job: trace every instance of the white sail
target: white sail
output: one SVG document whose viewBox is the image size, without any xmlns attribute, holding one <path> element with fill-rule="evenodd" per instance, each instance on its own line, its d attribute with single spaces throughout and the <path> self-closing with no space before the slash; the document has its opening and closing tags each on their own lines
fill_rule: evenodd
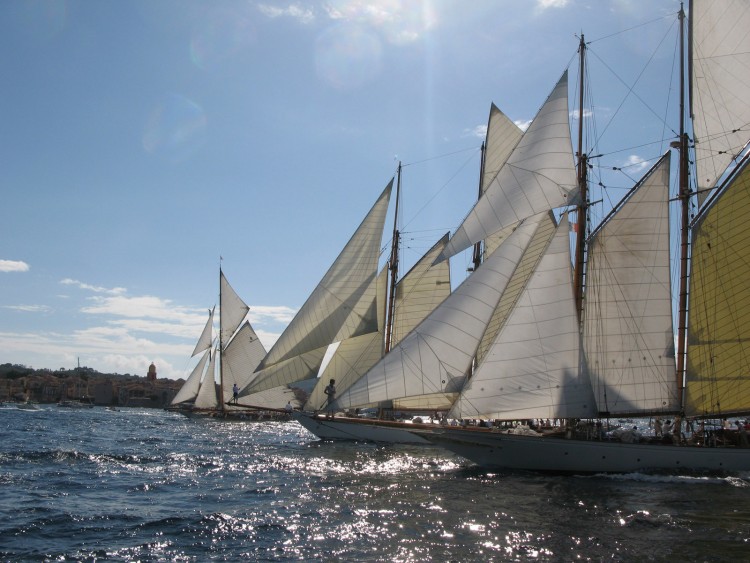
<svg viewBox="0 0 750 563">
<path fill-rule="evenodd" d="M 353 336 L 369 333 L 378 330 L 375 289 L 372 282 L 376 276 L 383 228 L 393 182 L 392 179 L 352 237 L 313 292 L 259 366 L 261 370 L 280 362 Z M 264 374 L 258 374 L 257 383 L 263 382 Z"/>
<path fill-rule="evenodd" d="M 224 405 L 233 398 L 233 385 L 236 384 L 241 389 L 247 386 L 255 375 L 255 369 L 265 355 L 266 351 L 249 322 L 247 320 L 225 348 L 221 363 L 223 390 L 223 399 Z"/>
<path fill-rule="evenodd" d="M 391 347 L 396 345 L 449 295 L 451 290 L 449 261 L 445 261 L 435 264 L 435 260 L 445 247 L 448 241 L 447 233 L 401 278 L 396 286 L 394 312 L 392 330 Z"/>
<path fill-rule="evenodd" d="M 596 407 L 590 381 L 581 364 L 581 346 L 577 315 L 572 293 L 568 220 L 565 214 L 553 238 L 492 347 L 462 392 L 451 410 L 450 416 L 457 418 L 480 416 L 507 419 L 591 417 L 596 415 Z"/>
<path fill-rule="evenodd" d="M 220 321 L 221 339 L 222 345 L 226 348 L 229 340 L 244 319 L 250 309 L 237 294 L 228 282 L 222 271 L 220 271 Z"/>
<path fill-rule="evenodd" d="M 296 409 L 300 408 L 301 404 L 294 390 L 285 385 L 269 389 L 261 392 L 248 395 L 243 398 L 242 404 L 261 408 L 262 409 L 284 409 L 288 401 Z"/>
<path fill-rule="evenodd" d="M 491 107 L 487 130 L 485 145 L 485 153 L 481 184 L 481 194 L 487 190 L 506 162 L 523 135 L 523 131 L 512 121 L 493 103 Z M 483 252 L 484 257 L 489 256 L 512 231 L 512 228 L 506 228 L 484 239 Z"/>
<path fill-rule="evenodd" d="M 480 365 L 516 303 L 521 292 L 526 286 L 529 278 L 533 273 L 539 260 L 547 248 L 549 242 L 557 227 L 557 223 L 552 212 L 547 212 L 541 220 L 540 224 L 517 267 L 513 273 L 486 329 L 475 356 L 475 363 Z"/>
<path fill-rule="evenodd" d="M 589 244 L 586 283 L 584 338 L 589 368 L 599 411 L 617 414 L 635 414 L 661 410 L 674 411 L 679 409 L 676 387 L 670 277 L 669 196 L 670 162 L 668 153 L 654 167 L 617 209 L 593 235 Z"/>
<path fill-rule="evenodd" d="M 207 321 L 191 356 L 194 356 L 211 348 L 213 339 L 212 337 L 213 317 L 215 308 L 212 308 L 209 312 L 209 317 Z"/>
<path fill-rule="evenodd" d="M 218 348 L 214 348 L 214 352 L 211 356 L 207 371 L 204 375 L 199 391 L 194 404 L 194 409 L 217 409 L 219 406 L 215 380 L 215 373 L 216 359 L 218 352 Z"/>
<path fill-rule="evenodd" d="M 198 394 L 201 382 L 201 379 L 207 362 L 210 356 L 210 350 L 206 350 L 186 381 L 175 396 L 171 402 L 172 405 L 176 405 L 183 402 L 194 400 Z"/>
<path fill-rule="evenodd" d="M 750 85 L 750 3 L 742 0 L 712 0 L 691 2 L 691 96 L 695 147 L 696 175 L 699 189 L 713 188 L 733 158 L 740 153 L 750 137 L 750 104 L 747 99 Z"/>
<path fill-rule="evenodd" d="M 435 259 L 444 247 L 448 239 L 447 233 L 401 278 L 396 286 L 395 295 L 394 315 L 392 323 L 392 346 L 396 345 L 450 294 L 450 269 L 447 260 L 434 265 Z M 305 406 L 305 410 L 320 410 L 327 399 L 324 390 L 331 378 L 336 381 L 337 392 L 341 394 L 359 379 L 383 357 L 384 336 L 382 331 L 342 341 L 322 375 Z M 383 298 L 387 273 L 384 269 L 379 277 Z"/>
<path fill-rule="evenodd" d="M 477 346 L 505 286 L 537 227 L 538 221 L 529 220 L 524 222 L 493 254 L 423 321 L 364 376 L 347 390 L 337 396 L 336 408 L 359 407 L 397 399 L 442 393 L 446 395 L 446 402 L 450 401 L 463 384 Z"/>
<path fill-rule="evenodd" d="M 251 383 L 239 392 L 241 397 L 291 383 L 316 378 L 328 347 L 323 347 L 303 353 L 290 359 L 279 362 L 257 372 Z"/>
<path fill-rule="evenodd" d="M 336 349 L 305 402 L 304 409 L 310 411 L 320 410 L 327 401 L 328 397 L 323 391 L 331 379 L 335 379 L 337 391 L 341 393 L 357 380 L 382 357 L 384 348 L 385 311 L 386 307 L 388 276 L 387 268 L 383 267 L 375 282 L 377 294 L 378 324 L 380 330 L 368 334 L 350 338 L 338 343 Z"/>
<path fill-rule="evenodd" d="M 358 380 L 374 365 L 383 357 L 383 333 L 379 331 L 373 333 L 351 338 L 343 341 L 338 345 L 337 349 L 310 395 L 304 406 L 304 410 L 311 411 L 321 410 L 327 401 L 324 389 L 331 379 L 335 379 L 337 392 L 341 394 Z"/>
<path fill-rule="evenodd" d="M 573 159 L 569 125 L 567 75 L 567 70 L 563 75 L 504 165 L 454 235 L 441 256 L 441 260 L 452 256 L 505 227 L 512 225 L 525 218 L 570 203 L 577 190 L 577 183 Z"/>
</svg>

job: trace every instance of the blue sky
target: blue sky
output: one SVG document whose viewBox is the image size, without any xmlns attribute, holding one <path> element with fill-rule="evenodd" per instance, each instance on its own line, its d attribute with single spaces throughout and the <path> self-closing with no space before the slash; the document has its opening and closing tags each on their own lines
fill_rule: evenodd
<svg viewBox="0 0 750 563">
<path fill-rule="evenodd" d="M 603 165 L 622 167 L 604 198 L 616 198 L 645 165 L 666 151 L 663 116 L 677 111 L 656 96 L 668 91 L 673 62 L 677 1 L 617 0 L 328 1 L 292 2 L 153 0 L 6 0 L 0 4 L 0 71 L 4 79 L 0 99 L 0 180 L 4 211 L 0 229 L 0 361 L 55 369 L 80 364 L 105 372 L 144 374 L 153 360 L 161 377 L 186 377 L 193 364 L 189 357 L 210 308 L 217 302 L 219 262 L 231 284 L 251 307 L 250 321 L 268 348 L 305 300 L 403 160 L 403 272 L 443 234 L 456 228 L 476 198 L 481 143 L 491 101 L 522 126 L 532 118 L 566 67 L 571 66 L 571 97 L 575 96 L 577 35 L 583 32 L 594 50 L 591 64 L 605 71 L 595 89 Z M 455 284 L 462 280 L 470 258 L 467 253 L 452 260 Z M 638 94 L 628 117 L 621 102 L 633 83 Z"/>
</svg>

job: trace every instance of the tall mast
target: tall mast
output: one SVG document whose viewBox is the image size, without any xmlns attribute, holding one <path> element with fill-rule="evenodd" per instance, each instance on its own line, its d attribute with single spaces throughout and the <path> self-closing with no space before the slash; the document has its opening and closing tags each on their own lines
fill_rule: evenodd
<svg viewBox="0 0 750 563">
<path fill-rule="evenodd" d="M 394 224 L 391 253 L 389 261 L 390 280 L 389 289 L 389 296 L 387 314 L 386 318 L 385 353 L 390 351 L 392 335 L 394 307 L 395 307 L 395 294 L 397 278 L 398 262 L 398 250 L 400 234 L 398 230 L 398 213 L 400 197 L 401 175 L 401 162 L 399 161 L 397 172 L 397 185 L 396 202 L 394 218 Z"/>
<path fill-rule="evenodd" d="M 582 317 L 583 301 L 585 244 L 587 205 L 587 158 L 583 151 L 583 132 L 584 98 L 585 52 L 586 47 L 583 32 L 580 39 L 579 51 L 580 65 L 579 102 L 578 137 L 578 167 L 577 172 L 580 195 L 580 203 L 577 209 L 576 238 L 574 284 L 574 292 L 579 321 Z"/>
<path fill-rule="evenodd" d="M 676 375 L 677 380 L 678 402 L 682 407 L 684 388 L 685 360 L 685 344 L 687 313 L 687 294 L 688 276 L 689 242 L 688 232 L 690 195 L 688 181 L 688 141 L 685 129 L 686 124 L 685 99 L 685 39 L 684 35 L 685 21 L 685 15 L 682 3 L 679 14 L 680 28 L 680 128 L 679 151 L 679 192 L 678 197 L 681 203 L 680 244 L 680 269 L 678 323 Z"/>
<path fill-rule="evenodd" d="M 484 141 L 481 146 L 480 174 L 479 177 L 478 200 L 483 196 L 483 188 L 486 153 L 486 146 Z M 473 265 L 471 271 L 475 271 L 481 265 L 482 259 L 482 244 L 479 240 L 474 246 L 473 257 L 472 261 Z"/>
<path fill-rule="evenodd" d="M 219 329 L 219 345 L 218 349 L 219 359 L 219 372 L 220 376 L 219 380 L 220 386 L 219 394 L 222 413 L 226 411 L 224 399 L 223 370 L 223 351 L 222 332 L 223 316 L 220 308 Z M 222 270 L 220 265 L 219 289 L 220 287 L 219 302 L 221 308 L 222 298 Z"/>
</svg>

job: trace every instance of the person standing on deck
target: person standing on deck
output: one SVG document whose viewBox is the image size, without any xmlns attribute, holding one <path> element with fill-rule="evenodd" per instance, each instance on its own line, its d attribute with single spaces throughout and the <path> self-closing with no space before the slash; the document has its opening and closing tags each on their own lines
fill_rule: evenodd
<svg viewBox="0 0 750 563">
<path fill-rule="evenodd" d="M 325 387 L 324 392 L 327 396 L 327 414 L 328 418 L 333 418 L 333 413 L 332 404 L 335 399 L 336 390 L 335 385 L 335 380 L 331 378 L 329 385 Z"/>
</svg>

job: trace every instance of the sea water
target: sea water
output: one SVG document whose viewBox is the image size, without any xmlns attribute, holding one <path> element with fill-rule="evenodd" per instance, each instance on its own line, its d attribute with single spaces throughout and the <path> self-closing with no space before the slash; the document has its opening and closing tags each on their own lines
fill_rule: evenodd
<svg viewBox="0 0 750 563">
<path fill-rule="evenodd" d="M 748 561 L 750 557 L 750 475 L 657 475 L 561 476 L 523 472 L 491 473 L 434 446 L 415 446 L 322 442 L 293 422 L 229 422 L 189 419 L 179 414 L 147 409 L 65 409 L 46 405 L 35 411 L 10 407 L 0 408 L 0 558 L 4 561 L 428 561 Z"/>
</svg>

